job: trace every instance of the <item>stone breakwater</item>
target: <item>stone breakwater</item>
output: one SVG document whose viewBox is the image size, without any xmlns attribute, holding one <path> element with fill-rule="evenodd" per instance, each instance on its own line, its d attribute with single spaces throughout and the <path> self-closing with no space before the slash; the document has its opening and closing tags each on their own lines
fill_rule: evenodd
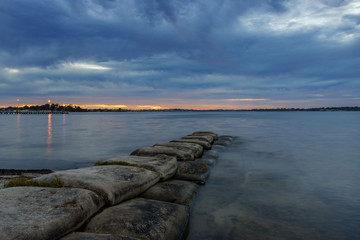
<svg viewBox="0 0 360 240">
<path fill-rule="evenodd" d="M 200 186 L 205 183 L 209 175 L 210 167 L 215 164 L 220 152 L 224 150 L 227 145 L 231 144 L 232 136 L 219 136 L 212 132 L 195 132 L 191 135 L 166 143 L 159 143 L 152 146 L 137 149 L 128 156 L 121 156 L 98 162 L 92 167 L 55 172 L 26 180 L 22 186 L 0 189 L 0 240 L 43 239 L 82 240 L 157 239 L 185 239 L 186 237 L 192 203 Z"/>
</svg>

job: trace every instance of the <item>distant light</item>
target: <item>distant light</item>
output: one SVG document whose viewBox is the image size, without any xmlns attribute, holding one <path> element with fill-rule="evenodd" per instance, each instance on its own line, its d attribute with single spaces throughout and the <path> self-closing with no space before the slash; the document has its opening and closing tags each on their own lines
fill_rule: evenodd
<svg viewBox="0 0 360 240">
<path fill-rule="evenodd" d="M 50 101 L 52 100 L 48 100 L 48 103 L 52 102 Z"/>
<path fill-rule="evenodd" d="M 17 102 L 21 101 L 19 100 L 21 99 L 17 99 Z"/>
</svg>

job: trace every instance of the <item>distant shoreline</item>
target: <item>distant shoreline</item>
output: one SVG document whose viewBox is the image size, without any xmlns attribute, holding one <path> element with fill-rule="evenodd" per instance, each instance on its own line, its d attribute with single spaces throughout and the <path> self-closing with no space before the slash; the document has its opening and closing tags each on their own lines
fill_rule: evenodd
<svg viewBox="0 0 360 240">
<path fill-rule="evenodd" d="M 211 109 L 207 110 L 185 109 L 178 108 L 168 109 L 141 109 L 137 110 L 118 108 L 120 109 L 83 109 L 78 106 L 74 105 L 69 105 L 65 107 L 60 106 L 57 104 L 46 104 L 46 105 L 26 107 L 14 107 L 10 106 L 6 108 L 0 108 L 0 112 L 10 112 L 25 111 L 29 110 L 34 111 L 42 111 L 44 110 L 57 112 L 61 111 L 72 112 L 294 112 L 305 111 L 309 112 L 326 111 L 360 111 L 360 106 L 348 107 L 329 107 L 307 108 L 283 108 L 249 109 Z"/>
</svg>

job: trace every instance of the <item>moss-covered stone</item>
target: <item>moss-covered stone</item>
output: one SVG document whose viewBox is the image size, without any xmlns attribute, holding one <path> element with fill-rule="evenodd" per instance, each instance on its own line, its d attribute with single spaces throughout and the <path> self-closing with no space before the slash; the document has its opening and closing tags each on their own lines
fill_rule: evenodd
<svg viewBox="0 0 360 240">
<path fill-rule="evenodd" d="M 17 178 L 11 179 L 6 185 L 5 183 L 4 188 L 14 187 L 23 186 L 30 186 L 45 187 L 60 188 L 65 186 L 63 181 L 62 181 L 58 178 L 53 179 L 48 181 L 40 181 L 32 180 L 32 178 L 28 177 L 19 177 L 21 178 Z"/>
</svg>

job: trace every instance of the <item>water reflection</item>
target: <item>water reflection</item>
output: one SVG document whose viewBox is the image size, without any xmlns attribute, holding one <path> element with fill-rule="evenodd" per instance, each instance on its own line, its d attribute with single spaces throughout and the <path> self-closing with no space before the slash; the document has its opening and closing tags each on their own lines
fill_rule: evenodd
<svg viewBox="0 0 360 240">
<path fill-rule="evenodd" d="M 188 240 L 203 239 L 297 239 L 331 240 L 346 239 L 337 219 L 337 215 L 332 207 L 310 191 L 299 179 L 300 173 L 298 169 L 290 164 L 288 156 L 276 152 L 272 149 L 259 149 L 257 144 L 248 143 L 244 144 L 235 141 L 221 156 L 216 166 L 212 171 L 205 187 L 201 189 L 196 199 L 191 218 Z"/>
<path fill-rule="evenodd" d="M 21 142 L 21 114 L 17 114 L 17 143 L 20 144 Z"/>
<path fill-rule="evenodd" d="M 62 114 L 63 119 L 62 120 L 63 125 L 66 125 L 66 114 Z"/>
<path fill-rule="evenodd" d="M 52 114 L 48 114 L 48 127 L 47 131 L 48 129 L 47 134 L 48 132 L 47 141 L 47 153 L 51 153 L 52 136 Z"/>
</svg>

